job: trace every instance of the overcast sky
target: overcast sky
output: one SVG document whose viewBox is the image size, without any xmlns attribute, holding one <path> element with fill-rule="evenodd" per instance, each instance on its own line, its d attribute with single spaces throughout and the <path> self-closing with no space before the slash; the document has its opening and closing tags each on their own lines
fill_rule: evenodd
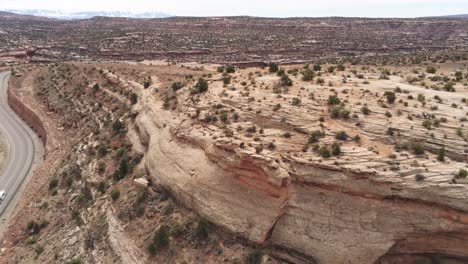
<svg viewBox="0 0 468 264">
<path fill-rule="evenodd" d="M 0 9 L 40 9 L 74 11 L 99 11 L 112 10 L 142 12 L 147 11 L 158 11 L 179 16 L 215 16 L 238 15 L 266 16 L 277 17 L 302 16 L 316 17 L 325 16 L 348 16 L 371 17 L 407 17 L 430 16 L 468 13 L 468 0 L 348 0 L 286 0 L 282 1 L 274 0 L 148 0 L 81 0 L 77 1 L 67 0 L 0 0 Z"/>
</svg>

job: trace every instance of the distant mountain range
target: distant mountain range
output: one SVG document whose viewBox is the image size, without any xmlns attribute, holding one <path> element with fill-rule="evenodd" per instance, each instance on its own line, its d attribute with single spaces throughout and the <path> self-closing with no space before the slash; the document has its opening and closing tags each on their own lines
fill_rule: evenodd
<svg viewBox="0 0 468 264">
<path fill-rule="evenodd" d="M 31 9 L 6 9 L 1 11 L 11 13 L 19 15 L 25 15 L 38 17 L 70 20 L 87 19 L 94 17 L 110 17 L 133 18 L 162 18 L 171 17 L 175 16 L 166 13 L 155 11 L 151 11 L 139 13 L 135 12 L 125 11 L 87 11 L 71 12 L 59 10 Z M 417 17 L 420 18 L 468 18 L 468 14 L 458 14 L 456 15 L 428 16 L 424 17 Z"/>
<path fill-rule="evenodd" d="M 468 18 L 468 14 L 459 14 L 457 15 L 450 15 L 444 17 L 455 18 Z"/>
<path fill-rule="evenodd" d="M 140 18 L 159 18 L 170 17 L 171 15 L 161 12 L 151 12 L 137 13 L 125 11 L 93 11 L 71 12 L 56 10 L 30 9 L 31 10 L 9 9 L 3 10 L 3 11 L 17 14 L 26 15 L 38 16 L 51 18 L 75 20 L 76 19 L 86 19 L 99 16 L 108 17 L 117 17 Z"/>
</svg>

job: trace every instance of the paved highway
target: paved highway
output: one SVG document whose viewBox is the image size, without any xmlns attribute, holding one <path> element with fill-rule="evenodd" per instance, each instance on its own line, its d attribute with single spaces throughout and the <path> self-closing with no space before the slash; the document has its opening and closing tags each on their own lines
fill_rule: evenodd
<svg viewBox="0 0 468 264">
<path fill-rule="evenodd" d="M 0 190 L 5 190 L 7 194 L 6 200 L 0 206 L 0 214 L 3 223 L 7 216 L 7 212 L 11 212 L 15 206 L 17 201 L 16 197 L 23 183 L 30 173 L 33 167 L 35 156 L 37 156 L 36 148 L 38 139 L 32 131 L 10 108 L 7 101 L 7 90 L 9 74 L 7 71 L 0 74 L 0 132 L 7 146 L 8 152 L 3 168 L 0 169 Z"/>
</svg>

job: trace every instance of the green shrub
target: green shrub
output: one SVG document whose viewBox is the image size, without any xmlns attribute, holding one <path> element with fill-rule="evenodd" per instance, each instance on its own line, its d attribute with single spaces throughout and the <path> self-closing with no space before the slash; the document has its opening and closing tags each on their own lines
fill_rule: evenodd
<svg viewBox="0 0 468 264">
<path fill-rule="evenodd" d="M 110 195 L 112 199 L 112 200 L 116 200 L 120 197 L 120 193 L 119 188 L 118 190 L 115 186 L 111 191 Z"/>
<path fill-rule="evenodd" d="M 468 171 L 464 169 L 460 169 L 456 175 L 456 178 L 466 178 L 468 175 Z"/>
<path fill-rule="evenodd" d="M 325 135 L 326 134 L 322 131 L 320 130 L 316 130 L 312 132 L 308 140 L 308 143 L 315 143 L 319 141 L 319 139 L 323 138 Z"/>
<path fill-rule="evenodd" d="M 367 106 L 363 106 L 361 109 L 361 112 L 365 115 L 369 115 L 371 111 L 370 110 Z"/>
<path fill-rule="evenodd" d="M 234 65 L 228 65 L 226 68 L 226 73 L 235 73 L 236 69 Z"/>
<path fill-rule="evenodd" d="M 259 249 L 255 249 L 250 252 L 249 253 L 246 257 L 245 262 L 247 264 L 260 264 L 262 259 L 263 255 L 262 251 L 258 250 Z"/>
<path fill-rule="evenodd" d="M 58 179 L 54 178 L 52 178 L 49 183 L 49 190 L 51 190 L 55 189 L 58 185 Z"/>
<path fill-rule="evenodd" d="M 157 251 L 156 247 L 154 243 L 150 243 L 147 248 L 149 254 L 153 256 L 156 255 Z"/>
<path fill-rule="evenodd" d="M 138 99 L 138 97 L 136 93 L 131 93 L 130 98 L 131 104 L 133 105 L 137 103 Z"/>
<path fill-rule="evenodd" d="M 130 166 L 127 159 L 125 158 L 123 158 L 120 162 L 118 169 L 114 172 L 114 178 L 117 182 L 118 181 L 124 178 L 130 171 Z"/>
<path fill-rule="evenodd" d="M 299 106 L 301 103 L 301 99 L 296 97 L 295 96 L 292 100 L 292 105 L 295 106 Z"/>
<path fill-rule="evenodd" d="M 340 131 L 335 134 L 335 138 L 339 140 L 347 140 L 348 138 L 348 136 L 346 132 L 344 131 Z"/>
<path fill-rule="evenodd" d="M 336 96 L 338 95 L 330 95 L 328 99 L 328 105 L 337 105 L 341 103 L 341 100 Z"/>
<path fill-rule="evenodd" d="M 289 77 L 289 76 L 285 74 L 284 76 L 283 74 L 280 80 L 281 85 L 284 86 L 291 86 L 293 85 L 292 81 Z"/>
<path fill-rule="evenodd" d="M 341 147 L 339 143 L 335 142 L 334 142 L 331 147 L 331 154 L 334 156 L 339 156 L 341 153 Z"/>
<path fill-rule="evenodd" d="M 412 145 L 412 149 L 414 154 L 417 155 L 421 155 L 425 153 L 425 146 L 421 143 L 415 143 L 413 144 Z"/>
<path fill-rule="evenodd" d="M 312 81 L 314 78 L 314 71 L 313 71 L 310 69 L 306 69 L 301 72 L 302 76 L 303 74 L 302 80 L 305 81 Z"/>
<path fill-rule="evenodd" d="M 108 186 L 106 182 L 103 180 L 101 180 L 98 184 L 97 186 L 97 190 L 102 193 L 106 193 L 105 192 Z"/>
<path fill-rule="evenodd" d="M 330 110 L 331 116 L 332 118 L 337 119 L 337 118 L 348 119 L 350 114 L 350 112 L 346 110 L 339 106 L 335 106 Z"/>
<path fill-rule="evenodd" d="M 386 96 L 387 102 L 387 103 L 392 104 L 395 102 L 396 98 L 396 97 L 395 93 L 390 91 L 386 91 L 384 94 L 385 98 Z"/>
<path fill-rule="evenodd" d="M 208 238 L 209 234 L 209 224 L 207 220 L 203 218 L 200 218 L 198 221 L 195 231 L 195 238 L 199 240 L 204 240 Z"/>
<path fill-rule="evenodd" d="M 155 233 L 153 239 L 153 243 L 158 251 L 159 248 L 160 249 L 167 247 L 169 244 L 169 227 L 165 225 L 162 225 Z"/>
<path fill-rule="evenodd" d="M 426 72 L 431 74 L 435 74 L 437 70 L 435 67 L 429 66 L 426 68 Z"/>
<path fill-rule="evenodd" d="M 228 120 L 228 115 L 226 111 L 222 111 L 220 114 L 220 120 L 224 123 L 226 123 Z"/>
<path fill-rule="evenodd" d="M 176 237 L 180 236 L 185 232 L 184 227 L 179 224 L 175 224 L 170 227 L 169 234 L 172 237 Z"/>
<path fill-rule="evenodd" d="M 41 245 L 37 245 L 34 250 L 37 255 L 39 255 L 44 251 L 44 247 Z"/>
<path fill-rule="evenodd" d="M 274 73 L 278 71 L 279 70 L 278 65 L 272 62 L 272 63 L 269 64 L 269 71 L 270 73 Z"/>
<path fill-rule="evenodd" d="M 415 180 L 418 182 L 420 182 L 424 180 L 425 178 L 426 177 L 421 174 L 416 174 L 415 176 Z"/>
<path fill-rule="evenodd" d="M 80 215 L 79 211 L 75 210 L 72 210 L 71 213 L 71 217 L 74 222 L 79 226 L 83 223 Z"/>
<path fill-rule="evenodd" d="M 144 89 L 146 89 L 150 87 L 151 85 L 151 79 L 146 79 L 144 82 L 143 87 L 144 85 Z"/>
<path fill-rule="evenodd" d="M 184 83 L 179 81 L 175 81 L 177 82 L 173 82 L 171 85 L 171 87 L 174 92 L 179 90 L 184 87 Z"/>
<path fill-rule="evenodd" d="M 112 129 L 114 132 L 118 132 L 121 131 L 124 127 L 123 123 L 119 120 L 117 120 L 113 122 L 112 125 Z"/>
<path fill-rule="evenodd" d="M 223 77 L 223 84 L 226 85 L 230 84 L 231 82 L 231 76 L 227 75 Z"/>
<path fill-rule="evenodd" d="M 423 121 L 422 126 L 429 130 L 431 130 L 433 124 L 434 123 L 430 120 L 427 119 Z"/>
<path fill-rule="evenodd" d="M 41 226 L 36 221 L 32 220 L 30 220 L 27 225 L 27 232 L 33 234 L 38 234 L 40 232 L 41 228 Z"/>
<path fill-rule="evenodd" d="M 325 145 L 324 145 L 320 147 L 319 151 L 319 155 L 323 158 L 329 158 L 331 156 L 329 148 Z"/>
<path fill-rule="evenodd" d="M 208 89 L 208 83 L 205 79 L 201 78 L 199 78 L 197 82 L 191 91 L 192 94 L 198 94 L 206 92 Z"/>
<path fill-rule="evenodd" d="M 441 162 L 445 161 L 445 147 L 442 147 L 442 148 L 438 150 L 437 159 L 437 160 Z"/>
</svg>

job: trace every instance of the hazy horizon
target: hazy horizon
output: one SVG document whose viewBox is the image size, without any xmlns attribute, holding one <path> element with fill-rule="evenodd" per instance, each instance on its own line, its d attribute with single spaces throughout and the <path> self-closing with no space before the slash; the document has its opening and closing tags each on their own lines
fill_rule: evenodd
<svg viewBox="0 0 468 264">
<path fill-rule="evenodd" d="M 188 0 L 166 1 L 134 0 L 136 1 L 115 0 L 110 3 L 106 1 L 97 2 L 90 0 L 85 0 L 77 2 L 53 0 L 36 1 L 32 0 L 17 0 L 13 1 L 0 1 L 0 10 L 13 9 L 31 10 L 36 9 L 69 12 L 104 11 L 115 11 L 141 13 L 148 12 L 160 12 L 175 16 L 239 16 L 276 17 L 380 17 L 415 17 L 434 16 L 455 15 L 468 13 L 468 1 L 458 0 L 448 0 L 444 1 L 436 0 L 396 0 L 392 1 L 382 0 L 359 0 L 353 1 L 335 0 L 319 3 L 303 0 L 294 0 L 278 4 L 271 1 L 261 0 L 253 1 L 241 0 L 228 2 L 211 0 L 192 1 Z"/>
</svg>

